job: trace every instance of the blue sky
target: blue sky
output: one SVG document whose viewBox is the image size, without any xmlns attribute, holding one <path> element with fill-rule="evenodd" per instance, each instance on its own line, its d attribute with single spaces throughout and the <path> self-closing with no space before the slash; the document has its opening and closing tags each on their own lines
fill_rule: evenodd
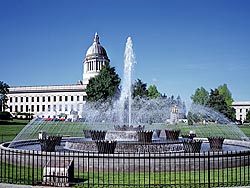
<svg viewBox="0 0 250 188">
<path fill-rule="evenodd" d="M 250 60 L 250 1 L 245 0 L 138 0 L 41 0 L 0 0 L 0 80 L 5 82 L 11 86 L 50 85 L 73 84 L 82 79 L 83 67 L 82 63 L 88 48 L 92 43 L 95 32 L 98 32 L 101 43 L 105 48 L 111 61 L 111 66 L 115 67 L 118 74 L 122 77 L 124 50 L 127 37 L 132 36 L 137 63 L 134 68 L 134 80 L 138 78 L 149 85 L 155 84 L 160 92 L 170 96 L 180 95 L 185 102 L 190 104 L 190 97 L 194 92 L 196 88 L 203 86 L 208 90 L 213 89 L 226 82 L 233 95 L 234 100 L 250 100 L 250 87 L 249 82 Z"/>
</svg>

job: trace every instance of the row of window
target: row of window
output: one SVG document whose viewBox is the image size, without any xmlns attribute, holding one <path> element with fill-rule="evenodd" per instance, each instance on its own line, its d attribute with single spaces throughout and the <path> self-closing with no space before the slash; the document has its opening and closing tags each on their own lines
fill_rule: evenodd
<svg viewBox="0 0 250 188">
<path fill-rule="evenodd" d="M 65 111 L 65 112 L 74 110 L 79 111 L 80 109 L 80 104 L 77 104 L 75 107 L 73 104 L 69 105 L 66 104 L 64 105 L 59 104 L 59 105 L 27 105 L 23 105 L 17 106 L 19 105 L 11 106 L 10 107 L 10 112 L 36 112 L 42 112 L 49 111 L 47 112 L 54 111 Z M 14 110 L 13 108 L 14 106 Z"/>
<path fill-rule="evenodd" d="M 245 109 L 246 113 L 247 113 L 249 109 Z M 240 109 L 240 113 L 242 113 L 242 110 L 244 109 Z"/>
<path fill-rule="evenodd" d="M 52 102 L 69 101 L 74 101 L 74 96 L 45 96 L 39 97 L 40 96 L 36 97 L 10 97 L 9 99 L 11 104 L 13 101 L 18 102 L 41 102 L 39 101 L 43 102 L 47 102 L 45 101 L 49 102 L 54 101 Z M 75 101 L 85 101 L 86 99 L 86 97 L 84 96 L 75 96 Z"/>
<path fill-rule="evenodd" d="M 89 61 L 91 62 L 87 62 L 87 69 L 88 71 L 95 70 L 101 70 L 102 66 L 106 65 L 105 64 L 105 62 L 103 61 Z"/>
</svg>

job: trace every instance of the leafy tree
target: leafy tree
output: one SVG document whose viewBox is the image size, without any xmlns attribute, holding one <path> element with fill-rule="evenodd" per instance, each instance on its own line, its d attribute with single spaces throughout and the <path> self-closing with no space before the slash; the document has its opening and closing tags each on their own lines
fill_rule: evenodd
<svg viewBox="0 0 250 188">
<path fill-rule="evenodd" d="M 209 98 L 209 92 L 203 87 L 199 88 L 197 88 L 194 95 L 191 96 L 191 98 L 193 101 L 193 103 L 203 105 L 205 106 Z"/>
<path fill-rule="evenodd" d="M 193 112 L 188 112 L 187 117 L 188 121 L 188 125 L 193 125 L 195 123 L 202 121 L 201 115 L 199 114 L 191 113 Z"/>
<path fill-rule="evenodd" d="M 247 111 L 245 122 L 250 122 L 250 110 L 248 110 L 248 113 Z"/>
<path fill-rule="evenodd" d="M 8 99 L 7 95 L 9 92 L 9 85 L 1 81 L 0 82 L 0 111 L 4 111 L 8 108 L 7 103 Z"/>
<path fill-rule="evenodd" d="M 87 101 L 91 101 L 92 102 L 101 100 L 105 100 L 113 96 L 118 92 L 119 88 L 120 80 L 119 75 L 115 72 L 115 68 L 108 65 L 105 65 L 100 71 L 100 73 L 96 76 L 90 79 L 85 91 L 86 91 L 87 95 Z"/>
<path fill-rule="evenodd" d="M 137 79 L 133 85 L 132 86 L 132 98 L 135 98 L 137 96 L 143 97 L 147 96 L 148 92 L 147 88 L 147 84 L 142 82 L 140 79 Z"/>
<path fill-rule="evenodd" d="M 218 88 L 219 92 L 219 94 L 224 96 L 227 106 L 229 106 L 229 108 L 232 104 L 233 100 L 232 95 L 230 91 L 227 86 L 227 84 L 222 84 L 224 85 L 220 85 Z"/>
<path fill-rule="evenodd" d="M 158 91 L 156 86 L 154 85 L 150 85 L 148 88 L 148 92 L 147 96 L 152 99 L 156 98 L 160 98 L 161 97 L 161 93 L 159 92 Z"/>
<path fill-rule="evenodd" d="M 208 101 L 207 102 L 207 106 L 212 108 L 218 111 L 223 114 L 228 118 L 232 120 L 234 119 L 235 114 L 235 110 L 227 105 L 227 104 L 223 95 L 220 94 L 218 89 L 214 89 L 216 90 L 211 90 Z"/>
</svg>

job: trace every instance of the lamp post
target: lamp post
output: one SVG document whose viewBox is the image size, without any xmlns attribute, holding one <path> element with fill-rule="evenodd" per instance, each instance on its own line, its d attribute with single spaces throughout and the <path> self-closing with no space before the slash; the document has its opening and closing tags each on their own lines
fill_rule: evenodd
<svg viewBox="0 0 250 188">
<path fill-rule="evenodd" d="M 29 114 L 28 115 L 29 122 L 31 120 L 31 116 L 30 109 L 28 109 Z"/>
<path fill-rule="evenodd" d="M 3 103 L 2 100 L 2 93 L 0 93 L 0 113 L 2 110 Z"/>
</svg>

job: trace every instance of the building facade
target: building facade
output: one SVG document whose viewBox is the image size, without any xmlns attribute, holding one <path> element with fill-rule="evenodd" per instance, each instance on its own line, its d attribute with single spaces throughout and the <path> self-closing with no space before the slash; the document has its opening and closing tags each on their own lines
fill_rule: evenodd
<svg viewBox="0 0 250 188">
<path fill-rule="evenodd" d="M 79 112 L 86 101 L 86 94 L 85 90 L 89 79 L 97 75 L 100 71 L 102 67 L 110 62 L 105 49 L 101 45 L 99 41 L 99 37 L 96 32 L 94 39 L 94 41 L 87 51 L 86 56 L 83 62 L 84 66 L 83 75 L 83 80 L 78 82 L 77 84 L 67 85 L 59 85 L 37 86 L 24 86 L 10 87 L 9 90 L 8 99 L 9 99 L 7 104 L 9 108 L 8 111 L 14 114 L 21 113 L 31 113 L 35 116 L 39 115 L 52 117 L 62 113 L 69 114 L 74 111 Z"/>
<path fill-rule="evenodd" d="M 238 102 L 234 102 L 233 101 L 232 106 L 235 110 L 236 112 L 236 119 L 242 122 L 243 123 L 246 119 L 246 115 L 249 110 L 250 112 L 250 101 L 236 101 Z"/>
</svg>

